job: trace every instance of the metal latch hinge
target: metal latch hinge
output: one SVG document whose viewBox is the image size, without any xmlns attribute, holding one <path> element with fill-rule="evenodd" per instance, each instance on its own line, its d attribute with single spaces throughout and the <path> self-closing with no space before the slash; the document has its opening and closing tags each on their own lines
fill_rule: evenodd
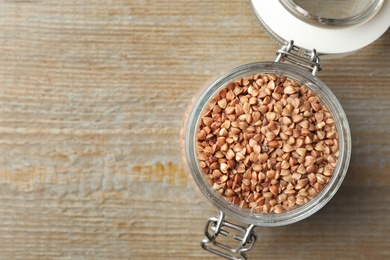
<svg viewBox="0 0 390 260">
<path fill-rule="evenodd" d="M 247 259 L 246 253 L 252 248 L 257 239 L 257 235 L 254 231 L 255 225 L 250 225 L 246 228 L 229 222 L 224 220 L 225 217 L 223 212 L 220 212 L 219 218 L 213 217 L 208 220 L 205 229 L 205 234 L 206 238 L 201 241 L 202 248 L 210 252 L 222 257 L 232 260 L 238 260 Z M 217 241 L 218 236 L 223 236 L 227 238 L 231 237 L 237 241 L 234 246 L 230 245 L 232 243 L 221 243 L 219 240 Z M 232 235 L 234 232 L 239 234 Z"/>
<path fill-rule="evenodd" d="M 291 42 L 286 43 L 283 47 L 276 52 L 277 56 L 275 62 L 279 62 L 286 61 L 300 66 L 310 70 L 313 76 L 315 76 L 317 72 L 321 70 L 322 68 L 320 64 L 320 59 L 315 49 L 311 50 L 304 50 L 295 45 L 294 46 L 294 41 L 289 41 Z"/>
</svg>

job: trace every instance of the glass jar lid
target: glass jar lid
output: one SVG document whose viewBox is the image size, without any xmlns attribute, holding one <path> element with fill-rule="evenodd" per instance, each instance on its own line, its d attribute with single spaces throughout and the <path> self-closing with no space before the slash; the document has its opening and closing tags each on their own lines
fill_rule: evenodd
<svg viewBox="0 0 390 260">
<path fill-rule="evenodd" d="M 389 1 L 379 0 L 366 0 L 362 1 L 356 0 L 335 1 L 281 0 L 277 1 L 261 0 L 251 0 L 255 13 L 264 27 L 271 36 L 279 42 L 283 43 L 287 41 L 294 40 L 299 47 L 309 50 L 315 48 L 319 54 L 343 55 L 360 49 L 372 43 L 384 33 L 390 27 L 390 5 Z"/>
<path fill-rule="evenodd" d="M 383 4 L 385 0 L 331 0 L 327 1 L 305 0 L 280 0 L 281 4 L 299 19 L 318 26 L 333 27 L 353 26 L 364 23 L 373 17 L 379 10 Z"/>
</svg>

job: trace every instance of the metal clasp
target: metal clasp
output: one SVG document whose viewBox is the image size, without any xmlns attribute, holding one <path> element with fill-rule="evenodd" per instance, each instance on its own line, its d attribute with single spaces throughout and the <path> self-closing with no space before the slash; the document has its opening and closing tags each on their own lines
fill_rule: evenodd
<svg viewBox="0 0 390 260">
<path fill-rule="evenodd" d="M 277 56 L 275 62 L 287 61 L 297 65 L 301 66 L 310 70 L 315 77 L 317 72 L 321 70 L 322 68 L 320 64 L 320 59 L 315 49 L 311 50 L 312 51 L 307 50 L 303 50 L 297 46 L 294 45 L 294 41 L 291 41 L 286 44 L 280 49 L 276 52 Z"/>
<path fill-rule="evenodd" d="M 228 259 L 235 260 L 247 259 L 246 253 L 252 248 L 257 239 L 257 235 L 254 231 L 255 225 L 250 225 L 246 228 L 229 222 L 224 220 L 225 216 L 223 212 L 221 212 L 218 218 L 214 217 L 210 218 L 207 222 L 205 229 L 205 234 L 206 238 L 201 241 L 202 248 L 208 251 L 217 255 Z M 217 237 L 221 235 L 228 238 L 231 237 L 233 232 L 239 233 L 232 236 L 234 240 L 238 241 L 235 246 L 228 245 L 227 243 L 222 243 L 217 241 Z"/>
</svg>

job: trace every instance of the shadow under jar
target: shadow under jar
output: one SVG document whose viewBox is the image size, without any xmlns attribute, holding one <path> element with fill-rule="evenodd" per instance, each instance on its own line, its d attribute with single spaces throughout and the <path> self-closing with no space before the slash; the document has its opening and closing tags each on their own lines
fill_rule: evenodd
<svg viewBox="0 0 390 260">
<path fill-rule="evenodd" d="M 261 23 L 273 38 L 283 43 L 275 62 L 259 62 L 242 65 L 226 73 L 211 83 L 195 98 L 186 111 L 181 132 L 182 159 L 186 171 L 194 187 L 220 212 L 219 216 L 208 219 L 205 229 L 205 238 L 201 243 L 203 248 L 215 254 L 230 259 L 247 259 L 246 254 L 255 243 L 257 236 L 254 230 L 255 226 L 280 226 L 294 223 L 310 216 L 323 207 L 337 192 L 347 172 L 351 154 L 351 136 L 347 118 L 340 103 L 331 91 L 315 74 L 321 69 L 319 55 L 331 57 L 344 55 L 362 47 L 357 45 L 346 49 L 337 47 L 320 52 L 296 46 L 293 41 L 285 41 L 286 34 L 275 25 L 265 23 L 270 12 L 267 8 L 283 8 L 282 2 L 294 2 L 290 1 L 271 1 L 253 0 L 252 4 Z M 380 21 L 386 20 L 387 24 L 383 28 L 388 28 L 388 21 L 384 18 L 390 9 L 388 3 L 381 13 Z M 296 22 L 301 23 L 304 19 L 298 18 L 296 13 L 290 13 L 290 18 Z M 246 224 L 241 225 L 226 221 L 225 216 Z M 321 34 L 325 30 L 332 30 L 323 26 L 317 27 L 311 23 L 307 26 L 319 28 Z M 369 36 L 371 42 L 381 35 Z M 314 44 L 309 41 L 302 45 Z M 365 26 L 369 23 L 364 19 Z M 361 45 L 369 44 L 365 41 Z"/>
</svg>

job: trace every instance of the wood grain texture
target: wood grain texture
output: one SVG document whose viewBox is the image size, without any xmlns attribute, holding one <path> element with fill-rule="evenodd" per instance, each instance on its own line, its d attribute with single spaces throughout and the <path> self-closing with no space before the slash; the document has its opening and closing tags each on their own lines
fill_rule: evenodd
<svg viewBox="0 0 390 260">
<path fill-rule="evenodd" d="M 270 39 L 259 25 L 247 1 L 179 1 L 117 0 L 113 1 L 87 0 L 52 1 L 48 0 L 14 1 L 0 0 L 0 259 L 216 259 L 199 247 L 206 218 L 218 214 L 189 185 L 180 161 L 179 134 L 183 111 L 199 87 L 212 76 L 245 62 L 274 60 L 278 45 Z M 350 121 L 353 141 L 352 161 L 347 177 L 340 190 L 327 206 L 310 218 L 292 225 L 276 228 L 256 228 L 260 239 L 249 255 L 253 259 L 390 259 L 390 35 L 389 30 L 373 44 L 346 58 L 322 61 L 324 69 L 319 75 L 340 100 Z"/>
</svg>

